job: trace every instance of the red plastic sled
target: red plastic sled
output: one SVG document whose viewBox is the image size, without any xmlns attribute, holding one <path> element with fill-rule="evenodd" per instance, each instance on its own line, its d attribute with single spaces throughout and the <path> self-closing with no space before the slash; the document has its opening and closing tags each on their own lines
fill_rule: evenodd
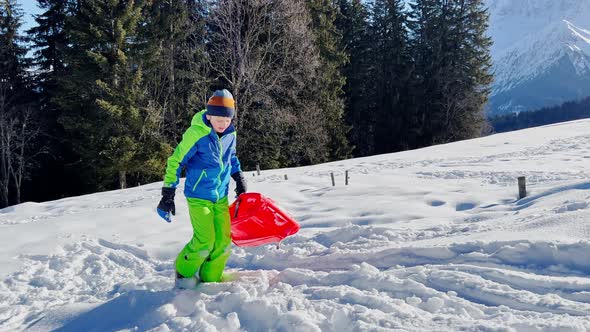
<svg viewBox="0 0 590 332">
<path fill-rule="evenodd" d="M 240 195 L 235 202 L 230 205 L 231 223 L 231 237 L 234 244 L 238 246 L 247 247 L 258 246 L 271 243 L 278 243 L 286 237 L 297 233 L 300 227 L 296 221 L 278 207 L 275 202 L 259 193 L 248 192 Z"/>
</svg>

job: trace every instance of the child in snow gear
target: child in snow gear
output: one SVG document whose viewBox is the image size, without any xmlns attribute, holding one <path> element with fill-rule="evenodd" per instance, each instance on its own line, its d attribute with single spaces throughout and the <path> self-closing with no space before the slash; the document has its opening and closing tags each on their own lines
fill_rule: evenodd
<svg viewBox="0 0 590 332">
<path fill-rule="evenodd" d="M 174 194 L 183 168 L 187 170 L 184 192 L 187 199 L 193 232 L 192 238 L 178 255 L 175 262 L 178 287 L 190 287 L 196 283 L 195 275 L 198 273 L 200 280 L 206 282 L 219 282 L 231 249 L 230 220 L 228 201 L 229 180 L 230 176 L 236 181 L 236 192 L 238 196 L 246 191 L 246 185 L 236 153 L 236 133 L 231 121 L 234 115 L 234 99 L 230 92 L 224 89 L 216 91 L 207 103 L 206 109 L 196 114 L 193 118 L 190 126 L 183 135 L 182 140 L 168 160 L 161 200 L 157 209 L 159 215 L 167 221 L 171 221 L 170 214 L 175 215 Z"/>
</svg>

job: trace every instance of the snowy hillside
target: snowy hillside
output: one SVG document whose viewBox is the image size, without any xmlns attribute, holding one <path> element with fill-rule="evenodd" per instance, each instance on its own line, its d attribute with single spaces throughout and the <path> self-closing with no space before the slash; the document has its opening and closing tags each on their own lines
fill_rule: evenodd
<svg viewBox="0 0 590 332">
<path fill-rule="evenodd" d="M 491 114 L 532 110 L 547 106 L 551 106 L 590 95 L 590 1 L 586 0 L 487 0 L 490 14 L 490 24 L 489 33 L 494 42 L 492 49 L 493 68 L 495 75 L 490 107 Z"/>
<path fill-rule="evenodd" d="M 301 168 L 265 171 L 258 177 L 248 173 L 250 190 L 265 193 L 299 220 L 302 230 L 279 247 L 233 248 L 226 283 L 200 284 L 196 290 L 173 290 L 173 258 L 191 235 L 185 200 L 177 196 L 177 217 L 171 225 L 158 218 L 154 210 L 160 195 L 160 183 L 43 203 L 28 203 L 0 210 L 0 331 L 146 331 L 457 331 L 590 331 L 590 121 L 577 121 L 422 149 Z M 529 197 L 517 201 L 516 177 L 527 176 Z M 344 186 L 343 171 L 350 171 L 350 186 Z M 331 186 L 330 171 L 336 174 L 337 187 Z"/>
</svg>

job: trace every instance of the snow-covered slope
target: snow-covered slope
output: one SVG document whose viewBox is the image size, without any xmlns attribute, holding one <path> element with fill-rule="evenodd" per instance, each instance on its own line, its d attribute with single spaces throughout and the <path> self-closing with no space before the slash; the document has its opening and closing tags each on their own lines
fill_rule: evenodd
<svg viewBox="0 0 590 332">
<path fill-rule="evenodd" d="M 494 42 L 492 49 L 493 68 L 495 76 L 490 106 L 490 115 L 536 109 L 558 104 L 590 95 L 590 0 L 488 0 L 487 4 L 490 12 L 490 24 L 489 33 Z"/>
<path fill-rule="evenodd" d="M 417 150 L 300 168 L 265 171 L 259 176 L 247 173 L 251 190 L 265 193 L 293 215 L 301 224 L 301 231 L 279 247 L 233 248 L 228 270 L 229 282 L 199 285 L 196 290 L 173 290 L 173 258 L 192 234 L 184 198 L 177 197 L 177 217 L 171 225 L 159 219 L 154 210 L 159 199 L 160 183 L 43 203 L 27 203 L 0 210 L 0 331 L 171 331 L 590 331 L 590 119 L 502 134 Z M 529 197 L 517 201 L 517 176 L 527 176 Z M 343 171 L 350 170 L 350 185 L 344 186 Z M 337 186 L 331 186 L 330 171 L 335 173 Z"/>
</svg>

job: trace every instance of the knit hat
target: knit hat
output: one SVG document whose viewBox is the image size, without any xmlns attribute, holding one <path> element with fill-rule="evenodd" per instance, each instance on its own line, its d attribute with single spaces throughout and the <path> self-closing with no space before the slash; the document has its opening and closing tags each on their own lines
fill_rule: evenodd
<svg viewBox="0 0 590 332">
<path fill-rule="evenodd" d="M 235 109 L 235 103 L 232 94 L 228 90 L 225 89 L 221 90 L 216 90 L 214 94 L 209 98 L 206 108 L 207 110 L 206 114 L 214 116 L 219 116 L 233 118 Z"/>
</svg>

